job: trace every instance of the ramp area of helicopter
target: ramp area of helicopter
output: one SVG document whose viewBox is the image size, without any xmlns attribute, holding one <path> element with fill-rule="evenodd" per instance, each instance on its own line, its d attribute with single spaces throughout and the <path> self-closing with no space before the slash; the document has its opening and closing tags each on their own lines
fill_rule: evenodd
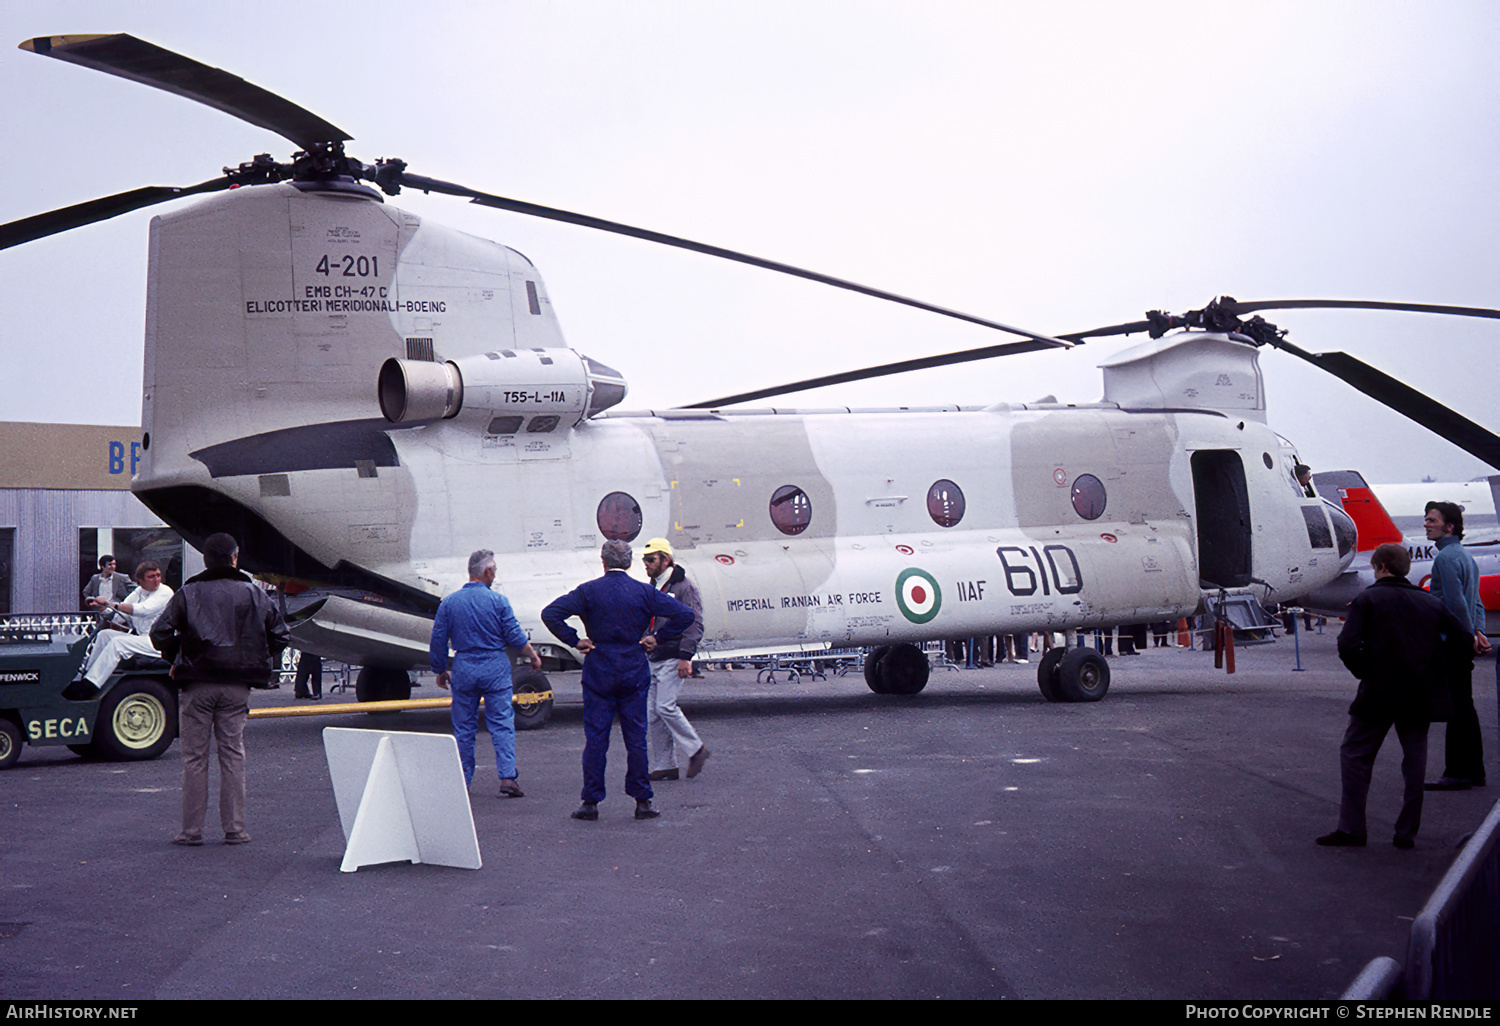
<svg viewBox="0 0 1500 1026">
<path fill-rule="evenodd" d="M 661 819 L 638 824 L 618 789 L 623 770 L 616 740 L 600 823 L 570 821 L 580 782 L 581 710 L 575 675 L 559 675 L 552 724 L 518 736 L 524 800 L 496 799 L 492 753 L 482 735 L 472 802 L 484 864 L 478 871 L 399 863 L 339 873 L 343 841 L 319 735 L 324 724 L 442 732 L 446 711 L 252 721 L 248 733 L 250 846 L 228 847 L 211 843 L 197 850 L 169 846 L 179 812 L 179 747 L 153 763 L 84 763 L 62 749 L 30 749 L 4 779 L 8 805 L 0 912 L 0 975 L 7 998 L 850 998 L 1334 998 L 1375 955 L 1404 956 L 1408 924 L 1494 796 L 1485 791 L 1429 795 L 1415 852 L 1385 844 L 1400 798 L 1396 751 L 1377 760 L 1368 850 L 1326 850 L 1311 842 L 1335 823 L 1339 797 L 1338 748 L 1354 683 L 1337 663 L 1331 634 L 1304 636 L 1302 674 L 1287 642 L 1240 649 L 1237 675 L 1213 671 L 1209 654 L 1166 648 L 1111 660 L 1116 680 L 1108 702 L 1085 706 L 1044 703 L 1029 665 L 937 673 L 926 692 L 909 700 L 871 694 L 857 677 L 757 684 L 754 671 L 711 672 L 686 690 L 685 705 L 715 754 L 700 778 L 656 786 Z M 1496 751 L 1494 691 L 1475 688 L 1489 751 Z M 285 690 L 256 693 L 254 704 L 291 704 Z"/>
</svg>

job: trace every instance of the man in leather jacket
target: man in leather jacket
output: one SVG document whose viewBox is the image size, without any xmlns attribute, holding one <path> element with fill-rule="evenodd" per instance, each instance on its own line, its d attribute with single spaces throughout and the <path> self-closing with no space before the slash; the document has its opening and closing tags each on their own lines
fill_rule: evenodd
<svg viewBox="0 0 1500 1026">
<path fill-rule="evenodd" d="M 179 687 L 180 737 L 183 755 L 183 827 L 173 844 L 201 846 L 208 796 L 208 751 L 211 737 L 216 738 L 220 770 L 220 816 L 226 844 L 241 844 L 251 840 L 244 823 L 245 788 L 243 731 L 247 720 L 249 688 L 268 686 L 276 660 L 291 638 L 275 603 L 247 575 L 237 569 L 238 545 L 230 535 L 221 533 L 210 536 L 202 547 L 206 569 L 183 584 L 151 629 L 151 641 L 173 665 L 171 675 Z"/>
</svg>

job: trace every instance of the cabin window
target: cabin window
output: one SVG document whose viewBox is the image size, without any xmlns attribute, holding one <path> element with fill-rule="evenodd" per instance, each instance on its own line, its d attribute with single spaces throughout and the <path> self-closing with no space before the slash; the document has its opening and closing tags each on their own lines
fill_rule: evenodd
<svg viewBox="0 0 1500 1026">
<path fill-rule="evenodd" d="M 930 487 L 927 497 L 927 509 L 932 519 L 940 526 L 947 528 L 955 527 L 961 520 L 966 510 L 965 498 L 962 491 L 952 480 L 940 479 Z"/>
<path fill-rule="evenodd" d="M 1105 487 L 1098 478 L 1089 474 L 1084 474 L 1075 479 L 1071 493 L 1073 507 L 1079 516 L 1087 520 L 1095 520 L 1103 514 L 1107 501 Z"/>
<path fill-rule="evenodd" d="M 605 496 L 599 505 L 596 519 L 600 532 L 608 539 L 630 542 L 638 536 L 642 528 L 643 518 L 640 506 L 634 498 L 624 492 L 612 492 Z"/>
<path fill-rule="evenodd" d="M 778 530 L 787 535 L 798 535 L 806 529 L 811 520 L 811 501 L 805 492 L 797 486 L 788 485 L 778 488 L 773 494 L 769 506 L 771 520 Z"/>
</svg>

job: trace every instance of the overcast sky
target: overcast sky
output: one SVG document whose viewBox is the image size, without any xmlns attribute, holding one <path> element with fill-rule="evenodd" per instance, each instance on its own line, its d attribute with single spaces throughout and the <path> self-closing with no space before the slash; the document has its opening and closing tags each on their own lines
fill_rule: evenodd
<svg viewBox="0 0 1500 1026">
<path fill-rule="evenodd" d="M 404 157 L 413 172 L 750 252 L 1052 334 L 1201 306 L 1215 295 L 1376 299 L 1500 307 L 1500 3 L 1476 2 L 890 2 L 642 2 L 327 3 L 266 0 L 244 6 L 8 0 L 0 10 L 0 124 L 4 147 L 0 222 L 138 186 L 195 184 L 259 152 L 290 156 L 281 138 L 180 98 L 13 48 L 32 35 L 125 31 L 242 76 L 318 113 L 352 134 L 358 158 Z M 442 198 L 403 194 L 396 202 L 428 219 L 508 243 L 539 266 L 570 345 L 622 371 L 632 384 L 626 408 L 664 407 L 848 368 L 1005 341 L 996 333 L 758 270 Z M 0 253 L 5 369 L 0 374 L 0 419 L 90 423 L 138 422 L 149 210 Z M 1482 463 L 1290 356 L 1262 355 L 1271 422 L 1318 469 L 1357 468 L 1372 480 L 1463 479 L 1490 472 Z M 1497 323 L 1403 314 L 1273 312 L 1302 348 L 1349 351 L 1497 431 Z M 1131 342 L 1094 342 L 1069 353 L 1043 353 L 804 393 L 788 406 L 897 405 L 1100 398 L 1099 361 Z"/>
</svg>

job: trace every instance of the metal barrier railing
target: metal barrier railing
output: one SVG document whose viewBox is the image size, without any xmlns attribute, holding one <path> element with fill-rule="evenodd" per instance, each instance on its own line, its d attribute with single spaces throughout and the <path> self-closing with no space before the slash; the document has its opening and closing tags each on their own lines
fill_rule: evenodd
<svg viewBox="0 0 1500 1026">
<path fill-rule="evenodd" d="M 1413 1001 L 1453 1001 L 1492 1000 L 1500 995 L 1500 802 L 1496 803 L 1478 830 L 1469 839 L 1413 923 L 1405 973 L 1406 999 Z"/>
<path fill-rule="evenodd" d="M 1500 802 L 1496 803 L 1478 830 L 1472 834 L 1414 921 L 1411 930 L 1405 969 L 1389 957 L 1379 956 L 1368 964 L 1341 997 L 1345 1000 L 1479 1001 L 1500 999 Z"/>
</svg>

